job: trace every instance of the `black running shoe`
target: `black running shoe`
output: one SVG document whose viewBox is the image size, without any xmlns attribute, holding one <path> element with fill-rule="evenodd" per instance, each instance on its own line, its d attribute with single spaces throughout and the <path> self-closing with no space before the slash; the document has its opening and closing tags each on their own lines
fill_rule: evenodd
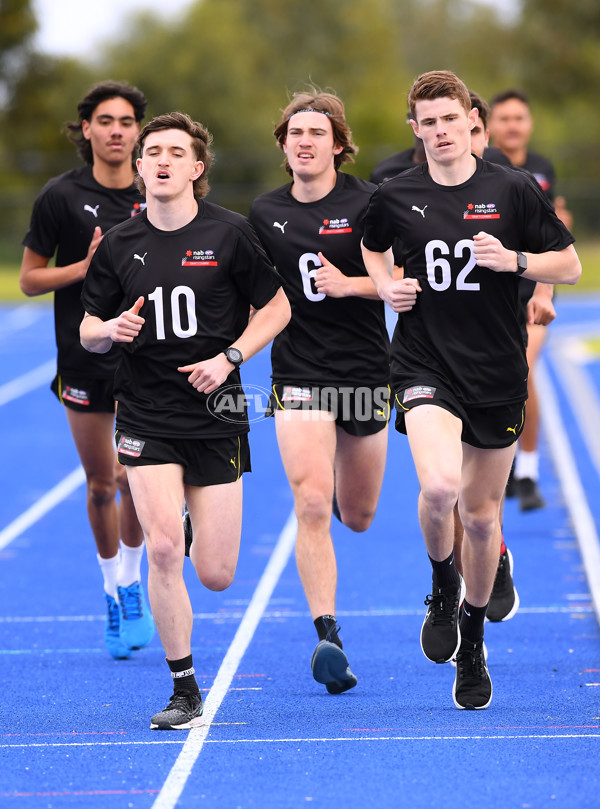
<svg viewBox="0 0 600 809">
<path fill-rule="evenodd" d="M 428 609 L 422 626 L 420 640 L 424 655 L 434 663 L 446 663 L 454 657 L 459 647 L 461 639 L 459 624 L 459 609 L 465 595 L 465 585 L 461 576 L 459 585 L 455 587 L 432 588 L 433 592 L 427 596 L 424 602 Z"/>
<path fill-rule="evenodd" d="M 544 508 L 546 504 L 538 488 L 536 481 L 530 478 L 521 478 L 515 480 L 517 494 L 521 511 L 529 511 Z"/>
<path fill-rule="evenodd" d="M 486 617 L 490 622 L 498 622 L 510 620 L 516 614 L 520 603 L 518 594 L 513 581 L 513 555 L 507 547 L 505 552 L 500 555 L 495 579 L 487 610 Z"/>
<path fill-rule="evenodd" d="M 190 557 L 190 550 L 193 539 L 193 534 L 191 521 L 189 513 L 187 507 L 183 514 L 182 520 L 183 524 L 185 544 L 185 556 Z"/>
<path fill-rule="evenodd" d="M 485 657 L 485 647 L 482 639 L 476 643 L 463 639 L 456 657 L 456 675 L 453 690 L 453 700 L 458 709 L 477 710 L 486 708 L 491 702 L 493 690 L 492 684 L 487 667 Z"/>
<path fill-rule="evenodd" d="M 167 730 L 182 730 L 200 726 L 202 722 L 203 705 L 201 695 L 197 693 L 175 693 L 171 696 L 169 704 L 164 710 L 152 716 L 150 729 Z"/>
</svg>

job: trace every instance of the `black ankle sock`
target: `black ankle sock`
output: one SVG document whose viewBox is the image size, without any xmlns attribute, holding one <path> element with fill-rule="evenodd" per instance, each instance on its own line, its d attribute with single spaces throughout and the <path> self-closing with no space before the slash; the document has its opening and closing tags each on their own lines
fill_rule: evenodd
<svg viewBox="0 0 600 809">
<path fill-rule="evenodd" d="M 199 688 L 197 682 L 194 676 L 195 672 L 193 664 L 192 654 L 178 660 L 166 660 L 170 669 L 175 693 L 199 693 Z"/>
<path fill-rule="evenodd" d="M 341 648 L 343 648 L 341 640 L 338 635 L 336 630 L 337 622 L 335 616 L 329 615 L 324 615 L 315 619 L 313 623 L 314 623 L 320 641 L 325 639 L 336 644 Z"/>
<path fill-rule="evenodd" d="M 487 607 L 476 607 L 468 603 L 465 598 L 463 602 L 463 607 L 461 611 L 460 626 L 461 636 L 472 643 L 475 643 L 483 639 L 484 633 L 484 625 Z"/>
<path fill-rule="evenodd" d="M 436 561 L 429 556 L 433 571 L 433 582 L 437 587 L 458 586 L 460 581 L 459 577 L 459 573 L 454 562 L 454 554 L 452 550 L 450 555 L 444 561 Z"/>
</svg>

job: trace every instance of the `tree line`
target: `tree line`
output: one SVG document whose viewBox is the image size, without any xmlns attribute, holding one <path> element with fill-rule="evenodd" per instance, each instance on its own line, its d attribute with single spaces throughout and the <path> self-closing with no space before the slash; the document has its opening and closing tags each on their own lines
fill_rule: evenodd
<svg viewBox="0 0 600 809">
<path fill-rule="evenodd" d="M 180 17 L 166 22 L 147 12 L 132 15 L 117 37 L 81 59 L 52 57 L 36 51 L 31 44 L 37 26 L 32 0 L 0 0 L 0 256 L 19 255 L 34 196 L 47 179 L 78 164 L 75 151 L 64 135 L 64 123 L 75 116 L 77 102 L 94 82 L 109 78 L 134 83 L 148 95 L 148 116 L 179 109 L 202 121 L 213 133 L 216 161 L 211 176 L 212 200 L 245 213 L 256 194 L 287 181 L 271 131 L 290 95 L 310 83 L 336 92 L 345 102 L 347 117 L 360 150 L 350 171 L 366 178 L 378 160 L 412 144 L 412 132 L 406 123 L 406 94 L 416 76 L 429 69 L 451 69 L 485 99 L 509 87 L 518 87 L 530 95 L 535 122 L 533 148 L 554 160 L 559 186 L 575 216 L 576 235 L 594 235 L 600 190 L 600 113 L 596 100 L 600 79 L 600 4 L 595 0 L 522 0 L 509 17 L 500 5 L 478 0 L 302 0 L 196 0 Z"/>
</svg>

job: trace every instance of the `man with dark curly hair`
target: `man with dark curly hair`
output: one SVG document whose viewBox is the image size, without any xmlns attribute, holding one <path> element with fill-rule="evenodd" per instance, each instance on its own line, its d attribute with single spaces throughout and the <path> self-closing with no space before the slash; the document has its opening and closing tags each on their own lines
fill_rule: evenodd
<svg viewBox="0 0 600 809">
<path fill-rule="evenodd" d="M 57 350 L 57 374 L 50 387 L 65 408 L 69 426 L 86 476 L 88 517 L 96 545 L 98 561 L 103 575 L 106 604 L 105 644 L 115 659 L 129 658 L 132 651 L 148 644 L 155 631 L 143 590 L 140 567 L 145 542 L 136 516 L 124 471 L 116 464 L 113 439 L 115 407 L 113 380 L 120 352 L 117 348 L 105 355 L 91 357 L 79 344 L 79 324 L 82 318 L 81 290 L 92 257 L 106 230 L 140 212 L 146 203 L 134 185 L 133 155 L 140 122 L 145 114 L 146 100 L 142 92 L 129 84 L 107 81 L 94 85 L 78 105 L 78 120 L 67 124 L 67 132 L 85 165 L 49 180 L 35 202 L 30 227 L 25 237 L 20 281 L 23 292 L 30 296 L 54 292 L 55 330 Z M 55 266 L 48 266 L 55 254 Z M 117 488 L 121 497 L 117 504 Z"/>
</svg>

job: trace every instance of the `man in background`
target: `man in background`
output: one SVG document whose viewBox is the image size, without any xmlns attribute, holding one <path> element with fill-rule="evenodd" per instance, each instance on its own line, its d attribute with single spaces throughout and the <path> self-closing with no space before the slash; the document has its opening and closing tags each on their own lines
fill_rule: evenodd
<svg viewBox="0 0 600 809">
<path fill-rule="evenodd" d="M 148 645 L 155 631 L 142 586 L 140 567 L 145 541 L 135 512 L 124 470 L 116 463 L 113 437 L 115 416 L 113 382 L 120 352 L 117 348 L 102 356 L 88 354 L 79 343 L 79 325 L 84 313 L 80 297 L 90 262 L 106 230 L 138 214 L 146 204 L 134 184 L 133 154 L 141 120 L 145 116 L 146 100 L 139 88 L 107 80 L 92 87 L 78 105 L 78 120 L 67 124 L 68 133 L 85 165 L 49 180 L 35 202 L 29 229 L 25 237 L 20 277 L 21 290 L 30 297 L 54 291 L 55 335 L 58 352 L 57 374 L 50 387 L 64 407 L 75 445 L 86 476 L 88 518 L 96 545 L 98 562 L 103 576 L 106 605 L 105 646 L 115 659 L 129 658 L 132 650 Z M 49 264 L 55 255 L 55 267 Z M 117 488 L 121 495 L 117 504 Z"/>
<path fill-rule="evenodd" d="M 513 166 L 527 171 L 533 175 L 550 202 L 554 204 L 555 182 L 555 171 L 551 162 L 545 157 L 528 149 L 533 130 L 533 122 L 528 97 L 518 89 L 509 89 L 494 96 L 490 103 L 489 129 L 492 143 L 508 158 Z M 530 370 L 526 421 L 518 444 L 514 466 L 506 494 L 517 495 L 522 512 L 545 507 L 545 503 L 539 488 L 539 406 L 535 383 L 535 363 L 543 347 L 547 334 L 545 327 L 556 316 L 552 306 L 552 312 L 543 324 L 531 317 L 527 319 L 527 358 Z M 519 296 L 531 315 L 532 305 L 531 301 L 535 286 L 529 279 L 522 279 Z M 571 223 L 561 216 L 568 228 Z M 495 160 L 486 153 L 485 159 Z M 553 293 L 551 285 L 548 292 Z"/>
</svg>

